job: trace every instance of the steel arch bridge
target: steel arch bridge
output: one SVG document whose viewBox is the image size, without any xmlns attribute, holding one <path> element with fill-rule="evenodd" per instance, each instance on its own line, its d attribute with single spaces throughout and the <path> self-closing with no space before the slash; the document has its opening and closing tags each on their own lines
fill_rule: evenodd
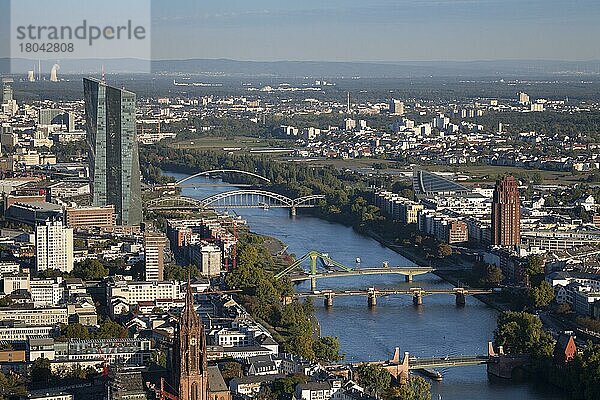
<svg viewBox="0 0 600 400">
<path fill-rule="evenodd" d="M 260 190 L 234 190 L 213 195 L 202 200 L 202 204 L 206 207 L 215 208 L 289 208 L 293 210 L 297 208 L 312 208 L 317 206 L 319 200 L 325 199 L 325 195 L 313 195 L 292 199 L 283 195 L 271 192 Z"/>
<path fill-rule="evenodd" d="M 245 175 L 253 177 L 264 181 L 270 183 L 271 181 L 267 178 L 258 174 L 251 172 L 233 169 L 214 169 L 216 170 L 203 171 L 187 177 L 176 182 L 173 186 L 178 186 L 196 177 L 209 175 L 217 173 L 233 173 Z"/>
<path fill-rule="evenodd" d="M 192 198 L 183 196 L 172 196 L 170 197 L 163 197 L 151 200 L 146 204 L 146 210 L 197 210 L 205 208 L 202 202 L 203 201 Z"/>
</svg>

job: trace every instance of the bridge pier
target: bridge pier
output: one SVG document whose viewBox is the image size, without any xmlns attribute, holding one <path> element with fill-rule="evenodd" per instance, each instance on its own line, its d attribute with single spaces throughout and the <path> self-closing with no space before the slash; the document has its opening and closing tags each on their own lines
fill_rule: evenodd
<svg viewBox="0 0 600 400">
<path fill-rule="evenodd" d="M 334 295 L 332 294 L 328 294 L 324 299 L 324 306 L 329 309 L 333 307 L 333 299 Z"/>
<path fill-rule="evenodd" d="M 464 293 L 462 292 L 457 292 L 456 295 L 456 305 L 460 307 L 462 307 L 466 305 L 466 297 Z"/>
<path fill-rule="evenodd" d="M 369 292 L 368 295 L 367 300 L 368 298 L 368 304 L 369 308 L 372 308 L 376 306 L 377 304 L 377 298 L 375 293 L 373 292 Z"/>
<path fill-rule="evenodd" d="M 310 279 L 311 283 L 311 291 L 313 291 L 313 293 L 316 289 L 317 291 L 317 279 L 313 277 Z"/>
<path fill-rule="evenodd" d="M 297 210 L 295 206 L 292 206 L 290 209 L 290 217 L 295 217 L 297 214 Z"/>
<path fill-rule="evenodd" d="M 413 303 L 415 306 L 419 306 L 423 304 L 423 296 L 421 292 L 413 294 Z"/>
<path fill-rule="evenodd" d="M 411 274 L 407 275 L 405 275 L 405 282 L 409 283 L 412 282 L 413 282 L 413 275 Z"/>
</svg>

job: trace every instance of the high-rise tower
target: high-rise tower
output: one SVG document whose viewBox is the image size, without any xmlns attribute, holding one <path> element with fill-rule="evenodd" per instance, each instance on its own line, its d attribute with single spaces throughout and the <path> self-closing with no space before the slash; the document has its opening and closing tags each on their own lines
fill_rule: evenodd
<svg viewBox="0 0 600 400">
<path fill-rule="evenodd" d="M 497 181 L 493 194 L 491 234 L 491 244 L 501 246 L 512 247 L 520 245 L 520 199 L 517 181 L 511 175 Z"/>
<path fill-rule="evenodd" d="M 172 361 L 173 373 L 173 387 L 178 389 L 178 394 L 179 400 L 209 400 L 208 375 L 206 341 L 203 324 L 195 308 L 193 295 L 190 282 L 188 281 L 186 300 L 184 308 L 180 316 L 174 340 L 173 353 Z"/>
<path fill-rule="evenodd" d="M 129 91 L 112 87 L 99 80 L 83 78 L 86 116 L 87 139 L 90 150 L 89 154 L 93 201 L 94 206 L 115 205 L 116 221 L 118 225 L 139 225 L 142 221 L 142 211 L 139 160 L 138 148 L 136 138 L 136 117 L 135 108 L 136 94 Z"/>
</svg>

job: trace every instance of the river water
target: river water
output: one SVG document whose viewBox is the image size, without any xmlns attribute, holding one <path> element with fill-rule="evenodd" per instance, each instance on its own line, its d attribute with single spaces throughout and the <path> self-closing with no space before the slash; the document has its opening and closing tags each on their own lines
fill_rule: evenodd
<svg viewBox="0 0 600 400">
<path fill-rule="evenodd" d="M 322 335 L 338 336 L 346 362 L 390 359 L 396 346 L 414 356 L 434 356 L 486 354 L 488 341 L 492 339 L 496 323 L 497 312 L 476 299 L 468 297 L 466 307 L 456 308 L 454 295 L 425 296 L 423 306 L 415 307 L 410 296 L 379 298 L 376 308 L 368 309 L 366 297 L 347 297 L 335 298 L 333 308 L 327 310 L 319 299 L 315 301 L 316 315 L 320 323 Z M 299 210 L 296 218 L 290 218 L 287 209 L 239 209 L 233 211 L 247 221 L 252 231 L 277 238 L 289 246 L 288 251 L 300 256 L 311 250 L 327 253 L 335 260 L 349 266 L 355 265 L 357 256 L 361 258 L 361 266 L 381 266 L 385 260 L 392 265 L 411 265 L 410 261 L 372 239 L 356 233 L 352 228 L 329 222 L 307 215 L 306 210 Z M 538 386 L 531 384 L 493 383 L 488 380 L 485 366 L 440 369 L 444 376 L 443 382 L 432 383 L 432 399 L 459 400 L 471 399 L 512 400 L 562 399 L 566 397 L 552 388 Z M 448 288 L 452 286 L 431 273 L 416 277 L 413 283 L 405 283 L 403 277 L 392 275 L 337 278 L 318 280 L 318 289 L 334 288 L 339 289 L 393 288 L 424 287 Z M 183 195 L 200 199 L 212 194 L 235 189 L 231 186 L 214 179 L 199 177 L 186 183 L 206 183 L 223 185 L 183 189 Z M 299 285 L 298 290 L 310 290 L 309 283 Z M 188 175 L 167 172 L 178 179 Z"/>
</svg>

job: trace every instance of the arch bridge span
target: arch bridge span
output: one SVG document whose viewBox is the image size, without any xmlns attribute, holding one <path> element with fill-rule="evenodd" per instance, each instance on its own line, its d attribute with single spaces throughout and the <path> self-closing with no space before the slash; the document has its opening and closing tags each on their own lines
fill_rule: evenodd
<svg viewBox="0 0 600 400">
<path fill-rule="evenodd" d="M 213 195 L 206 198 L 201 201 L 205 207 L 216 208 L 289 208 L 293 210 L 297 208 L 309 208 L 316 207 L 319 201 L 325 199 L 325 195 L 313 195 L 305 196 L 293 199 L 283 195 L 263 190 L 234 190 Z"/>
<path fill-rule="evenodd" d="M 231 169 L 216 169 L 212 170 L 200 172 L 182 179 L 174 183 L 173 186 L 178 186 L 194 178 L 201 176 L 208 176 L 213 174 L 222 173 L 232 173 L 250 176 L 256 178 L 265 182 L 270 183 L 271 181 L 267 178 L 263 176 L 256 173 L 241 170 Z"/>
</svg>

